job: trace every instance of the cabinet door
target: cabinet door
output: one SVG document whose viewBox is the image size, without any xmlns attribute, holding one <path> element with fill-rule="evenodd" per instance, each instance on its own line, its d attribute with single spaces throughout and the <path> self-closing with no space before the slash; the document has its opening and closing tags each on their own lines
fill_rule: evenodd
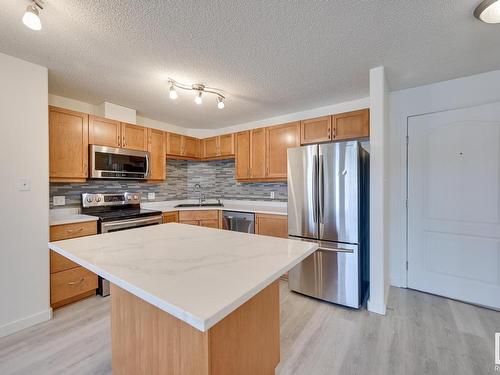
<svg viewBox="0 0 500 375">
<path fill-rule="evenodd" d="M 223 135 L 219 136 L 219 155 L 222 156 L 230 156 L 234 155 L 234 134 L 225 134 L 227 135 Z"/>
<path fill-rule="evenodd" d="M 369 109 L 365 109 L 361 110 L 339 114 L 332 116 L 333 126 L 333 134 L 332 139 L 339 140 L 362 138 L 369 136 Z"/>
<path fill-rule="evenodd" d="M 57 108 L 53 107 L 49 107 L 49 159 L 50 169 L 49 176 L 52 181 L 84 181 L 88 176 L 88 115 L 81 113 Z"/>
<path fill-rule="evenodd" d="M 121 147 L 122 140 L 121 137 L 121 125 L 119 121 L 104 118 L 96 116 L 90 115 L 89 118 L 89 143 L 97 145 L 113 147 Z"/>
<path fill-rule="evenodd" d="M 200 220 L 199 222 L 199 226 L 213 228 L 219 228 L 219 220 Z"/>
<path fill-rule="evenodd" d="M 182 136 L 182 156 L 190 157 L 194 158 L 198 157 L 199 153 L 198 152 L 198 139 L 191 137 L 186 136 Z"/>
<path fill-rule="evenodd" d="M 256 217 L 256 221 L 255 230 L 256 234 L 278 237 L 287 238 L 288 236 L 288 227 L 287 216 L 283 215 L 257 214 Z"/>
<path fill-rule="evenodd" d="M 160 130 L 154 129 L 147 129 L 148 135 L 148 150 L 150 154 L 150 180 L 165 180 L 166 176 L 166 160 L 164 144 L 164 132 Z"/>
<path fill-rule="evenodd" d="M 250 131 L 250 178 L 255 179 L 262 179 L 266 177 L 266 128 L 261 128 L 259 129 L 254 129 Z"/>
<path fill-rule="evenodd" d="M 177 156 L 181 156 L 182 154 L 182 136 L 178 134 L 172 133 L 168 132 L 170 133 L 167 133 L 167 153 L 168 155 Z"/>
<path fill-rule="evenodd" d="M 328 141 L 332 139 L 331 126 L 332 120 L 332 116 L 325 116 L 301 121 L 300 126 L 300 138 L 301 144 L 308 144 Z"/>
<path fill-rule="evenodd" d="M 175 223 L 179 222 L 179 215 L 177 211 L 175 212 L 167 212 L 163 213 L 163 223 L 168 223 L 175 222 Z"/>
<path fill-rule="evenodd" d="M 236 133 L 235 140 L 235 165 L 236 179 L 246 179 L 250 178 L 250 131 L 246 131 L 242 132 Z"/>
<path fill-rule="evenodd" d="M 129 149 L 146 151 L 148 146 L 147 143 L 147 128 L 140 126 L 126 123 L 122 123 L 121 133 L 122 137 L 122 145 L 121 147 Z"/>
<path fill-rule="evenodd" d="M 299 137 L 300 122 L 294 122 L 266 128 L 267 151 L 266 154 L 266 177 L 276 179 L 287 179 L 287 148 L 300 146 Z"/>
<path fill-rule="evenodd" d="M 212 138 L 207 138 L 202 140 L 202 157 L 205 158 L 213 158 L 219 156 L 219 152 L 218 137 L 210 137 Z"/>
</svg>

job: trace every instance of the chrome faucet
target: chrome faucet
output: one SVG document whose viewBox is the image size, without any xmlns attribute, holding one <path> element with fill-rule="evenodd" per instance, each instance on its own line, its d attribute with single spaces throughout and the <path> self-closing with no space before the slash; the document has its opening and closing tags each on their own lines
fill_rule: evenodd
<svg viewBox="0 0 500 375">
<path fill-rule="evenodd" d="M 199 205 L 203 205 L 201 204 L 206 200 L 205 193 L 204 195 L 201 191 L 201 185 L 198 183 L 194 185 L 195 192 L 197 192 L 199 196 Z"/>
</svg>

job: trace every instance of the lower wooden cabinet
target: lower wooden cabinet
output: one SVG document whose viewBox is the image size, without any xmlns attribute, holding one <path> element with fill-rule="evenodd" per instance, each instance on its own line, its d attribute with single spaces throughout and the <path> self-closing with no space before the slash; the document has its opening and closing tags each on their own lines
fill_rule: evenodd
<svg viewBox="0 0 500 375">
<path fill-rule="evenodd" d="M 201 226 L 215 228 L 219 228 L 219 214 L 218 210 L 192 210 L 188 211 L 179 211 L 179 223 Z"/>
<path fill-rule="evenodd" d="M 257 234 L 271 236 L 275 237 L 288 238 L 288 224 L 286 215 L 257 214 L 256 213 L 255 224 L 255 233 Z"/>
<path fill-rule="evenodd" d="M 50 253 L 50 299 L 51 307 L 55 309 L 95 294 L 98 282 L 97 275 L 59 254 L 49 249 Z M 97 221 L 91 221 L 89 222 L 75 223 L 59 225 L 50 226 L 50 241 L 55 241 L 97 234 Z"/>
<path fill-rule="evenodd" d="M 164 212 L 162 216 L 163 216 L 163 223 L 169 223 L 173 222 L 178 223 L 179 221 L 179 214 L 176 210 L 175 212 Z"/>
</svg>

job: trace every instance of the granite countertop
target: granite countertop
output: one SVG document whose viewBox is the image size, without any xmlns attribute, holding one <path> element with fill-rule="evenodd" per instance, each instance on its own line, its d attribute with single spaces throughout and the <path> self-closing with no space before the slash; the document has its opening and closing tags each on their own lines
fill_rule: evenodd
<svg viewBox="0 0 500 375">
<path fill-rule="evenodd" d="M 246 212 L 281 215 L 287 215 L 287 202 L 265 201 L 255 201 L 233 200 L 222 200 L 224 207 L 198 207 L 178 208 L 174 207 L 179 204 L 192 203 L 197 203 L 197 200 L 180 200 L 178 201 L 144 202 L 140 206 L 147 209 L 155 209 L 164 212 L 180 211 L 199 210 L 224 210 Z M 215 203 L 215 200 L 207 200 L 206 203 Z"/>
<path fill-rule="evenodd" d="M 100 218 L 99 217 L 82 214 L 80 214 L 80 208 L 63 208 L 61 209 L 53 209 L 49 210 L 49 223 L 51 226 L 58 225 L 68 224 L 81 222 L 96 221 Z"/>
<path fill-rule="evenodd" d="M 315 251 L 318 245 L 312 243 L 174 223 L 146 227 L 49 243 L 49 248 L 55 251 L 144 300 L 202 331 L 206 331 Z"/>
</svg>

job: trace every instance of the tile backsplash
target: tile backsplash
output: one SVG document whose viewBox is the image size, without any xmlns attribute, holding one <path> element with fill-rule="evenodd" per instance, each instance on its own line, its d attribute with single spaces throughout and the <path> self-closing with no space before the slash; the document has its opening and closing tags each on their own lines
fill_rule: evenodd
<svg viewBox="0 0 500 375">
<path fill-rule="evenodd" d="M 202 193 L 208 198 L 217 198 L 249 200 L 271 200 L 270 195 L 274 191 L 275 201 L 287 201 L 287 182 L 275 183 L 240 183 L 235 180 L 235 163 L 234 159 L 210 161 L 192 161 L 167 159 L 167 180 L 159 183 L 152 183 L 133 181 L 107 180 L 89 180 L 84 183 L 50 183 L 50 207 L 52 208 L 52 196 L 65 196 L 67 206 L 81 206 L 81 193 L 106 193 L 130 191 L 142 193 L 142 200 L 147 201 L 147 193 L 155 192 L 155 201 L 191 199 L 197 199 Z M 196 184 L 200 185 L 202 189 L 196 189 Z"/>
</svg>

